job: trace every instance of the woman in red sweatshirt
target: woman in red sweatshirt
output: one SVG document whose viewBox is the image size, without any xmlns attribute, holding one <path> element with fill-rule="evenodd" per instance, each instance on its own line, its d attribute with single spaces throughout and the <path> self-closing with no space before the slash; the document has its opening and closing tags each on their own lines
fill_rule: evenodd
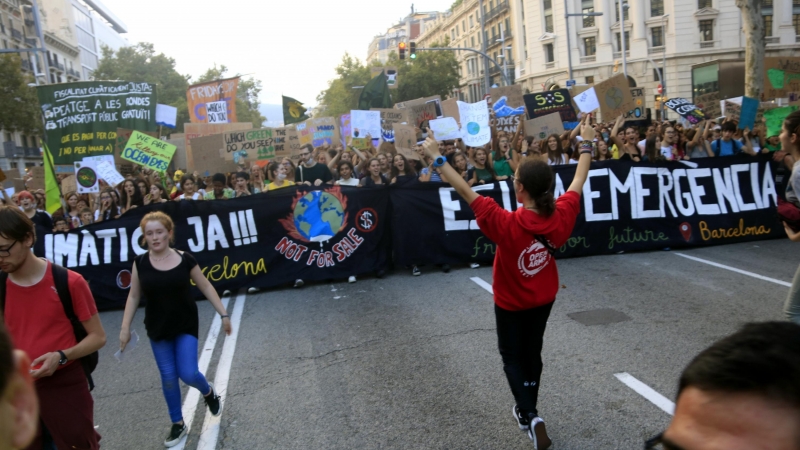
<svg viewBox="0 0 800 450">
<path fill-rule="evenodd" d="M 429 136 L 424 145 L 430 157 L 436 159 L 434 166 L 440 167 L 443 175 L 474 211 L 481 231 L 497 245 L 493 271 L 493 287 L 499 348 L 510 387 L 516 401 L 513 412 L 520 428 L 527 433 L 537 450 L 549 449 L 551 441 L 536 408 L 542 366 L 541 353 L 544 331 L 559 287 L 558 272 L 551 251 L 563 245 L 570 236 L 580 209 L 580 196 L 592 159 L 592 142 L 595 136 L 595 130 L 587 123 L 581 122 L 583 140 L 580 147 L 580 157 L 573 180 L 567 191 L 556 200 L 553 196 L 554 175 L 546 160 L 527 159 L 520 164 L 515 172 L 514 187 L 517 201 L 524 206 L 513 212 L 507 211 L 490 198 L 478 195 L 440 155 L 436 140 Z"/>
</svg>

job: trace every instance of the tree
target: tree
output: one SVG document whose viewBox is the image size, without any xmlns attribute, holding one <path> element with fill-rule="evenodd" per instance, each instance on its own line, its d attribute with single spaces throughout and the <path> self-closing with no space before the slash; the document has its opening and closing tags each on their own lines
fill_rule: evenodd
<svg viewBox="0 0 800 450">
<path fill-rule="evenodd" d="M 0 57 L 0 105 L 4 105 L 0 109 L 0 128 L 8 130 L 18 130 L 28 134 L 42 135 L 43 131 L 41 115 L 41 111 L 35 89 L 27 85 L 34 82 L 33 77 L 22 72 L 21 59 L 18 54 L 5 54 Z"/>
<path fill-rule="evenodd" d="M 259 112 L 259 94 L 262 88 L 261 81 L 251 77 L 250 79 L 240 78 L 237 92 L 236 105 L 237 122 L 252 122 L 254 128 L 262 128 L 263 124 L 267 119 Z M 201 75 L 193 84 L 234 77 L 239 75 L 232 76 L 226 75 L 228 69 L 224 64 L 218 67 L 215 63 L 214 66 Z"/>
<path fill-rule="evenodd" d="M 335 70 L 338 76 L 336 79 L 329 81 L 329 88 L 321 92 L 317 98 L 320 103 L 327 107 L 322 114 L 325 116 L 337 116 L 341 114 L 347 114 L 351 110 L 357 108 L 360 89 L 352 89 L 356 86 L 365 86 L 371 78 L 369 68 L 362 64 L 360 60 L 345 53 L 340 64 Z"/>
<path fill-rule="evenodd" d="M 745 95 L 752 98 L 760 99 L 763 84 L 765 44 L 764 25 L 762 14 L 762 0 L 736 0 L 736 4 L 742 12 L 742 21 L 746 44 L 745 61 Z"/>
<path fill-rule="evenodd" d="M 158 102 L 178 108 L 177 121 L 177 132 L 182 132 L 184 123 L 190 122 L 186 99 L 186 93 L 191 76 L 179 74 L 175 69 L 175 60 L 161 53 L 156 55 L 153 44 L 147 43 L 140 43 L 131 47 L 124 47 L 116 52 L 107 47 L 102 47 L 102 56 L 97 68 L 93 74 L 95 80 L 121 80 L 139 82 L 147 82 L 158 85 Z"/>
</svg>

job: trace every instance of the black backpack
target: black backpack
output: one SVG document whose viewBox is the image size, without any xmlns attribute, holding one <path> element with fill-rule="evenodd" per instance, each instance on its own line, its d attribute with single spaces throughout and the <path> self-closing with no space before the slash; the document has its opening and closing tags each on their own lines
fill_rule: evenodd
<svg viewBox="0 0 800 450">
<path fill-rule="evenodd" d="M 88 334 L 82 324 L 77 317 L 74 311 L 72 299 L 68 283 L 68 269 L 55 264 L 51 264 L 55 287 L 67 317 L 70 321 L 77 342 L 82 341 Z M 89 385 L 90 392 L 94 389 L 94 383 L 91 375 L 97 366 L 99 359 L 99 353 L 96 351 L 79 359 L 86 375 Z M 5 312 L 5 305 L 6 283 L 8 278 L 8 274 L 0 271 L 0 311 Z"/>
</svg>

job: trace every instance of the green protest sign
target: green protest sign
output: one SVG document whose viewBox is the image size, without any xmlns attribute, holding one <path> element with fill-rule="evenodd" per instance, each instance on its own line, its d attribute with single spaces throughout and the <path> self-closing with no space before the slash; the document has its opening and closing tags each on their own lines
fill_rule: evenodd
<svg viewBox="0 0 800 450">
<path fill-rule="evenodd" d="M 112 155 L 114 151 L 117 128 L 137 129 L 143 131 L 155 131 L 157 127 L 155 120 L 155 111 L 157 102 L 156 85 L 148 83 L 138 83 L 122 81 L 89 81 L 38 86 L 37 92 L 45 124 L 46 145 L 52 154 L 55 165 L 70 165 L 74 162 L 90 156 Z"/>
<path fill-rule="evenodd" d="M 767 129 L 767 137 L 777 136 L 780 135 L 783 123 L 787 116 L 797 109 L 797 106 L 789 106 L 785 107 L 777 108 L 769 110 L 764 113 Z"/>
<path fill-rule="evenodd" d="M 134 130 L 121 155 L 122 159 L 135 163 L 147 168 L 160 172 L 166 171 L 177 147 L 164 141 Z"/>
</svg>

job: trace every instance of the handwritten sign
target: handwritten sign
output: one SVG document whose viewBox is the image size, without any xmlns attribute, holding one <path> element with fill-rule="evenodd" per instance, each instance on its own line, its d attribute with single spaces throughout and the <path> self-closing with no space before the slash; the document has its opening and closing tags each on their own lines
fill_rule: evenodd
<svg viewBox="0 0 800 450">
<path fill-rule="evenodd" d="M 113 187 L 115 187 L 119 184 L 123 182 L 125 179 L 115 168 L 113 164 L 106 161 L 102 161 L 98 163 L 97 162 L 96 167 L 98 177 Z"/>
<path fill-rule="evenodd" d="M 574 99 L 575 104 L 577 105 L 581 112 L 586 113 L 590 113 L 600 107 L 594 87 L 592 87 L 587 90 L 577 95 Z"/>
<path fill-rule="evenodd" d="M 734 121 L 739 122 L 741 113 L 741 104 L 736 103 L 729 101 L 725 101 L 724 115 Z"/>
<path fill-rule="evenodd" d="M 350 116 L 351 118 L 351 136 L 355 138 L 363 138 L 368 135 L 374 139 L 376 139 L 381 136 L 381 123 L 380 112 L 374 111 L 351 110 Z"/>
<path fill-rule="evenodd" d="M 410 125 L 393 124 L 395 143 L 395 147 L 398 153 L 404 155 L 407 159 L 420 160 L 419 155 L 414 151 L 417 141 L 416 128 Z"/>
<path fill-rule="evenodd" d="M 600 83 L 595 86 L 595 91 L 600 107 L 600 111 L 604 120 L 614 120 L 615 118 L 628 112 L 635 108 L 635 103 L 631 94 L 627 78 L 623 74 L 619 74 Z"/>
<path fill-rule="evenodd" d="M 435 119 L 430 121 L 430 128 L 434 133 L 434 135 L 437 141 L 452 140 L 461 138 L 461 131 L 458 124 L 454 118 L 450 117 L 445 117 L 440 119 Z"/>
<path fill-rule="evenodd" d="M 371 111 L 377 111 L 380 113 L 381 125 L 381 137 L 384 142 L 394 142 L 394 137 L 393 124 L 398 123 L 408 123 L 408 118 L 409 110 L 405 109 L 396 109 L 372 108 Z"/>
<path fill-rule="evenodd" d="M 62 193 L 66 194 L 78 191 L 77 182 L 75 175 L 70 175 L 61 180 L 61 185 Z M 74 171 L 74 165 L 73 168 Z"/>
<path fill-rule="evenodd" d="M 350 114 L 344 114 L 339 117 L 339 122 L 341 143 L 343 147 L 345 147 L 347 138 L 351 136 L 351 120 Z"/>
<path fill-rule="evenodd" d="M 232 123 L 219 124 L 197 123 L 188 123 L 184 124 L 185 151 L 186 153 L 186 167 L 189 172 L 195 171 L 192 144 L 193 140 L 200 137 L 216 135 L 230 131 L 253 129 L 253 122 L 244 122 L 240 123 L 234 122 Z"/>
<path fill-rule="evenodd" d="M 553 113 L 548 115 L 529 120 L 525 122 L 525 128 L 526 134 L 540 140 L 545 140 L 549 136 L 553 134 L 562 135 L 565 131 L 559 113 Z"/>
<path fill-rule="evenodd" d="M 227 114 L 227 103 L 224 101 L 219 101 L 213 102 L 206 103 L 206 110 L 207 122 L 212 124 L 223 123 L 227 123 L 229 122 Z"/>
<path fill-rule="evenodd" d="M 226 115 L 229 122 L 237 122 L 236 111 L 236 99 L 238 90 L 239 78 L 238 77 L 230 79 L 217 80 L 195 85 L 189 86 L 186 93 L 187 103 L 191 123 L 213 123 L 207 117 L 206 111 L 208 103 L 222 102 L 226 102 Z"/>
<path fill-rule="evenodd" d="M 75 176 L 77 183 L 77 191 L 79 194 L 88 193 L 95 193 L 99 192 L 99 177 L 96 168 L 96 161 L 90 160 L 84 160 L 86 161 L 74 162 Z"/>
<path fill-rule="evenodd" d="M 634 102 L 635 108 L 627 112 L 624 116 L 626 122 L 633 122 L 647 119 L 646 118 L 646 100 L 644 88 L 630 88 L 630 92 Z"/>
<path fill-rule="evenodd" d="M 694 101 L 698 108 L 702 110 L 706 118 L 713 119 L 720 117 L 722 114 L 722 110 L 720 106 L 720 93 L 717 91 L 701 94 L 694 97 Z"/>
<path fill-rule="evenodd" d="M 558 89 L 560 90 L 547 91 L 539 93 L 523 95 L 528 114 L 528 119 L 544 116 L 555 112 L 559 113 L 563 122 L 578 122 L 578 118 L 572 104 L 572 99 L 569 90 L 565 89 Z"/>
<path fill-rule="evenodd" d="M 45 174 L 43 166 L 38 166 L 30 168 L 29 173 L 32 177 L 27 183 L 27 188 L 32 191 L 34 190 L 45 189 Z"/>
<path fill-rule="evenodd" d="M 457 102 L 459 101 L 455 98 L 451 98 L 443 101 L 441 103 L 443 115 L 445 117 L 453 117 L 456 121 L 460 123 L 460 117 L 458 113 L 458 107 Z"/>
<path fill-rule="evenodd" d="M 121 156 L 123 159 L 160 172 L 165 172 L 168 167 L 176 148 L 175 146 L 166 142 L 134 130 Z M 81 184 L 79 178 L 79 185 Z"/>
<path fill-rule="evenodd" d="M 483 100 L 472 104 L 458 101 L 459 112 L 462 122 L 462 138 L 465 144 L 469 146 L 476 147 L 484 145 L 491 140 L 491 130 L 489 126 L 489 117 L 487 101 Z"/>
<path fill-rule="evenodd" d="M 677 113 L 691 123 L 696 124 L 705 119 L 706 117 L 703 111 L 699 109 L 699 108 L 688 100 L 683 98 L 674 98 L 666 101 L 665 105 Z"/>
<path fill-rule="evenodd" d="M 764 88 L 763 99 L 770 99 L 789 97 L 790 94 L 800 94 L 800 57 L 766 57 L 764 60 Z"/>
</svg>

